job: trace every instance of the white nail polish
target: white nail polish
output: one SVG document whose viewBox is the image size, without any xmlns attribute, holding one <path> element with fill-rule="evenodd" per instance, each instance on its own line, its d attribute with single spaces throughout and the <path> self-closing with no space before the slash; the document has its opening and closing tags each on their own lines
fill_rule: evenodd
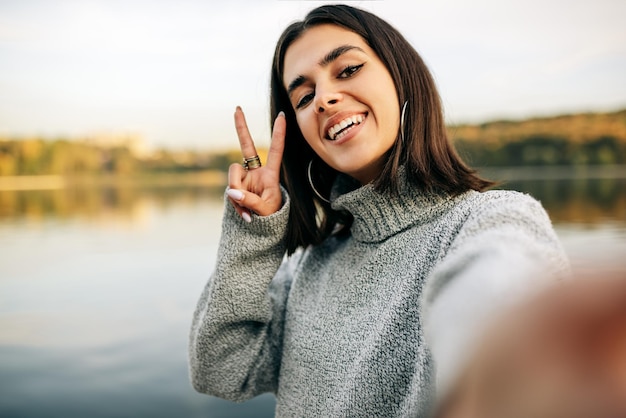
<svg viewBox="0 0 626 418">
<path fill-rule="evenodd" d="M 244 195 L 242 191 L 234 189 L 228 189 L 226 192 L 228 196 L 234 200 L 238 201 L 242 199 L 243 199 Z"/>
<path fill-rule="evenodd" d="M 245 222 L 249 223 L 253 220 L 248 212 L 243 212 L 242 215 L 241 215 Z"/>
</svg>

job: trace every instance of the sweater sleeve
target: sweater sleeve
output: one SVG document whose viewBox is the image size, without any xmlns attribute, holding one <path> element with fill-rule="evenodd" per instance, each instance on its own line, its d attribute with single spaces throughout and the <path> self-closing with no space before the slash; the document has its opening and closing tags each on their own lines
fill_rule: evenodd
<svg viewBox="0 0 626 418">
<path fill-rule="evenodd" d="M 222 233 L 215 269 L 202 293 L 194 313 L 189 343 L 189 363 L 192 385 L 197 391 L 235 401 L 242 401 L 262 393 L 276 391 L 281 354 L 284 311 L 291 280 L 290 263 L 284 262 L 285 246 L 284 240 L 289 210 L 289 197 L 283 189 L 283 206 L 278 212 L 266 217 L 253 215 L 251 224 L 244 222 L 227 201 L 222 226 Z"/>
<path fill-rule="evenodd" d="M 482 335 L 500 311 L 530 296 L 555 279 L 569 274 L 569 263 L 548 217 L 541 204 L 530 196 L 515 192 L 496 191 L 478 195 L 483 200 L 472 211 L 452 243 L 446 255 L 429 276 L 424 293 L 423 311 L 425 324 L 425 335 L 435 363 L 438 393 L 445 396 L 480 341 Z"/>
</svg>

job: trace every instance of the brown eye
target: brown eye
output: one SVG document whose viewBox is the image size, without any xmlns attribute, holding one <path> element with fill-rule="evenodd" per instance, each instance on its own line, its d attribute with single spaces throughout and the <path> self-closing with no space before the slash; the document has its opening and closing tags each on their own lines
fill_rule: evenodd
<svg viewBox="0 0 626 418">
<path fill-rule="evenodd" d="M 306 95 L 296 104 L 296 109 L 298 109 L 304 106 L 310 102 L 313 99 L 314 95 L 315 94 L 311 93 Z"/>
<path fill-rule="evenodd" d="M 364 65 L 365 64 L 362 64 L 358 65 L 351 65 L 344 68 L 339 75 L 338 78 L 348 78 L 352 76 L 360 70 Z"/>
</svg>

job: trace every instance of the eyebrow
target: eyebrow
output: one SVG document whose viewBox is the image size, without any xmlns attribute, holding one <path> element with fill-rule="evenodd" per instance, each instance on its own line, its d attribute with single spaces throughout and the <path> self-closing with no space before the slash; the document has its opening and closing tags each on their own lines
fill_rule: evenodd
<svg viewBox="0 0 626 418">
<path fill-rule="evenodd" d="M 324 56 L 318 63 L 319 66 L 324 67 L 328 65 L 345 53 L 351 50 L 356 50 L 364 52 L 360 47 L 346 44 L 338 47 L 334 49 Z M 290 83 L 287 89 L 288 96 L 291 96 L 292 92 L 306 82 L 306 78 L 300 74 Z"/>
</svg>

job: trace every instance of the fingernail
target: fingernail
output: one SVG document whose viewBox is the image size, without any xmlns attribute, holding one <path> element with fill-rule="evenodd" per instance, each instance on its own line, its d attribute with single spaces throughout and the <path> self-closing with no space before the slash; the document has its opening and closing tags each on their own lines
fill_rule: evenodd
<svg viewBox="0 0 626 418">
<path fill-rule="evenodd" d="M 226 192 L 228 196 L 234 200 L 239 201 L 243 199 L 244 195 L 244 194 L 242 191 L 234 189 L 228 189 Z"/>
<path fill-rule="evenodd" d="M 236 106 L 236 113 L 238 111 L 242 111 L 242 108 L 240 106 Z"/>
<path fill-rule="evenodd" d="M 285 113 L 282 111 L 279 112 L 277 117 L 285 117 Z"/>
<path fill-rule="evenodd" d="M 241 216 L 245 222 L 250 223 L 252 221 L 251 217 L 249 213 L 244 211 Z"/>
</svg>

